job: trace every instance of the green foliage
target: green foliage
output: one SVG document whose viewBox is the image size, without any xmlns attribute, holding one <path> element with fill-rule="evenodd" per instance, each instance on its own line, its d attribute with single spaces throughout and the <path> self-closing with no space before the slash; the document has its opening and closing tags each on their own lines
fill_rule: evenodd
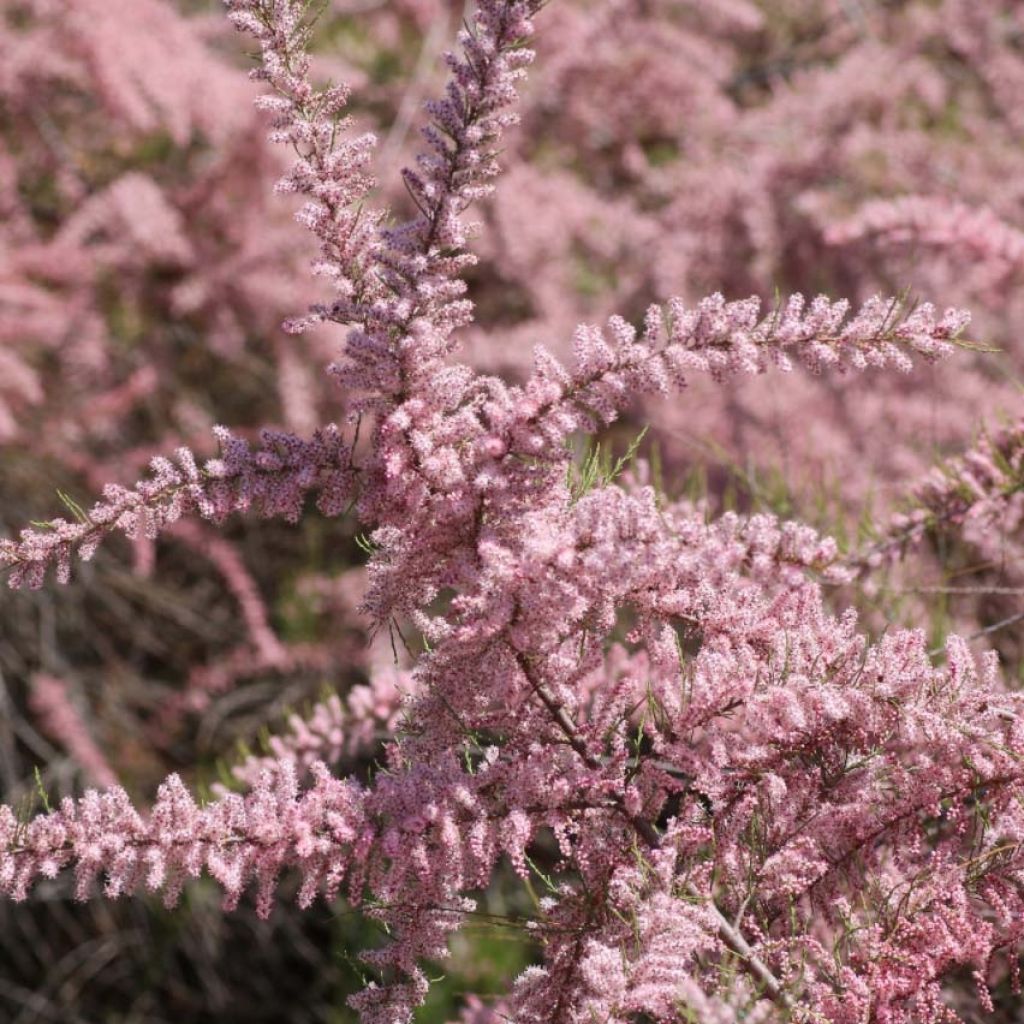
<svg viewBox="0 0 1024 1024">
<path fill-rule="evenodd" d="M 568 468 L 566 483 L 570 490 L 574 503 L 594 489 L 606 486 L 615 481 L 627 467 L 635 463 L 640 446 L 648 431 L 646 426 L 640 432 L 629 444 L 624 454 L 616 458 L 612 447 L 586 438 L 579 461 L 573 461 Z"/>
</svg>

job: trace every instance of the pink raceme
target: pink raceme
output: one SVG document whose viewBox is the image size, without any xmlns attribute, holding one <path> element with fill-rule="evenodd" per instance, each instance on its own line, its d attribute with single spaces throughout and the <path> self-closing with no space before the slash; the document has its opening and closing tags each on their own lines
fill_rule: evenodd
<svg viewBox="0 0 1024 1024">
<path fill-rule="evenodd" d="M 299 519 L 307 493 L 316 492 L 319 510 L 328 515 L 339 515 L 348 503 L 352 477 L 349 448 L 343 443 L 336 428 L 328 427 L 306 440 L 282 432 L 264 431 L 261 446 L 254 452 L 248 443 L 224 428 L 214 430 L 221 447 L 221 456 L 209 460 L 200 468 L 190 450 L 179 448 L 173 461 L 159 455 L 151 461 L 151 476 L 131 488 L 109 484 L 102 500 L 87 511 L 77 510 L 77 520 L 56 519 L 40 528 L 22 530 L 19 541 L 0 541 L 0 564 L 10 567 L 8 585 L 41 587 L 47 568 L 54 567 L 61 582 L 69 580 L 72 555 L 89 560 L 104 537 L 114 532 L 153 538 L 188 512 L 219 523 L 235 512 L 253 510 L 266 517 L 280 516 L 293 523 Z"/>
</svg>

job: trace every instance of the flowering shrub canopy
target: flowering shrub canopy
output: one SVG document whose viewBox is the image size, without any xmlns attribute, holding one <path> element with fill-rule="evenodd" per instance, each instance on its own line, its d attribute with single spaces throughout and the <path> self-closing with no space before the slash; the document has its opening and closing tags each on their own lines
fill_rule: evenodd
<svg viewBox="0 0 1024 1024">
<path fill-rule="evenodd" d="M 317 84 L 309 52 L 315 24 L 303 0 L 225 0 L 231 23 L 256 41 L 272 140 L 295 151 L 276 190 L 303 197 L 298 217 L 318 241 L 315 269 L 331 294 L 288 330 L 344 325 L 343 351 L 330 373 L 345 388 L 345 413 L 309 432 L 265 429 L 257 446 L 225 427 L 213 428 L 220 454 L 202 462 L 188 445 L 151 459 L 149 474 L 133 486 L 108 485 L 98 503 L 0 542 L 11 587 L 43 588 L 51 567 L 62 584 L 114 532 L 145 545 L 166 531 L 203 552 L 232 589 L 260 664 L 286 667 L 311 653 L 277 638 L 245 564 L 209 527 L 246 512 L 298 524 L 312 495 L 322 516 L 358 519 L 369 558 L 360 606 L 375 630 L 416 634 L 407 663 L 293 718 L 266 755 L 245 758 L 213 799 L 201 803 L 175 774 L 138 810 L 75 715 L 61 679 L 40 673 L 34 693 L 40 719 L 103 787 L 29 819 L 0 806 L 0 894 L 25 901 L 39 881 L 70 873 L 78 900 L 153 891 L 175 906 L 189 880 L 206 873 L 220 885 L 228 912 L 252 889 L 259 914 L 270 915 L 284 874 L 299 877 L 298 906 L 343 898 L 386 927 L 389 942 L 362 955 L 376 975 L 350 1002 L 368 1024 L 408 1022 L 429 991 L 426 962 L 446 958 L 449 940 L 476 910 L 475 895 L 503 871 L 546 887 L 527 926 L 541 953 L 492 1011 L 468 1003 L 465 1019 L 534 1022 L 736 1021 L 935 1022 L 958 1019 L 949 999 L 971 975 L 983 1007 L 1000 972 L 1014 973 L 1024 928 L 1024 706 L 991 653 L 978 657 L 954 635 L 937 663 L 923 629 L 893 629 L 874 639 L 831 596 L 940 525 L 965 528 L 965 542 L 983 546 L 988 528 L 1015 516 L 1021 457 L 1017 427 L 993 436 L 916 488 L 917 507 L 855 552 L 801 523 L 765 513 L 719 515 L 657 487 L 647 464 L 579 470 L 571 446 L 658 394 L 686 409 L 689 383 L 804 372 L 840 390 L 858 373 L 876 379 L 963 356 L 967 313 L 875 294 L 856 304 L 824 297 L 664 299 L 577 327 L 567 342 L 534 349 L 533 370 L 517 381 L 458 361 L 462 342 L 473 335 L 471 208 L 492 194 L 538 28 L 554 13 L 533 0 L 482 0 L 459 36 L 443 98 L 428 102 L 423 151 L 402 175 L 412 212 L 402 221 L 379 209 L 371 173 L 377 141 L 347 117 L 348 87 Z M 1018 259 L 1014 231 L 984 215 L 910 199 L 870 208 L 830 230 L 828 245 L 918 231 L 929 245 L 981 234 L 976 250 L 1005 269 Z M 586 73 L 566 50 L 552 64 L 572 102 L 570 122 L 640 117 L 654 139 L 671 111 L 585 91 Z M 120 245 L 110 209 L 163 200 L 146 179 L 120 177 L 96 217 Z M 193 258 L 171 210 L 163 210 L 139 244 L 165 246 L 168 261 Z M 328 763 L 363 754 L 386 736 L 378 773 L 333 773 Z M 593 61 L 609 60 L 605 19 L 634 17 L 627 4 L 594 19 Z M 758 12 L 744 3 L 721 5 L 722 20 L 753 32 Z M 649 150 L 627 154 L 651 190 L 680 184 L 658 180 Z M 661 25 L 644 45 L 671 48 L 678 26 Z M 546 873 L 535 862 L 543 845 L 556 850 Z"/>
</svg>

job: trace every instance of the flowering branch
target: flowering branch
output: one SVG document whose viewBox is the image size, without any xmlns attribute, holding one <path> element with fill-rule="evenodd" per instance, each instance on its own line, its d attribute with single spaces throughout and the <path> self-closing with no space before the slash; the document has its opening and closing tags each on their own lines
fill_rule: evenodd
<svg viewBox="0 0 1024 1024">
<path fill-rule="evenodd" d="M 0 806 L 0 891 L 18 900 L 25 898 L 35 877 L 54 877 L 65 868 L 74 867 L 76 898 L 87 899 L 94 880 L 103 873 L 105 894 L 111 897 L 130 893 L 140 886 L 164 892 L 167 905 L 176 903 L 185 880 L 207 870 L 225 889 L 225 907 L 233 908 L 250 880 L 257 883 L 261 916 L 268 915 L 279 874 L 283 866 L 296 865 L 303 875 L 302 904 L 311 903 L 320 885 L 335 894 L 343 880 L 351 849 L 365 826 L 360 810 L 358 786 L 333 779 L 323 766 L 313 766 L 314 786 L 301 794 L 293 772 L 285 764 L 276 773 L 267 773 L 246 797 L 230 794 L 203 808 L 197 806 L 178 777 L 173 775 L 162 786 L 146 819 L 134 810 L 126 793 L 117 786 L 101 794 L 91 790 L 80 800 L 63 799 L 59 809 L 24 824 L 6 807 Z"/>
<path fill-rule="evenodd" d="M 92 736 L 86 723 L 70 697 L 66 681 L 47 673 L 37 673 L 32 677 L 29 704 L 35 714 L 39 717 L 43 730 L 65 748 L 93 783 L 102 787 L 117 786 L 117 776 Z"/>
<path fill-rule="evenodd" d="M 190 513 L 220 524 L 232 513 L 254 511 L 267 518 L 279 516 L 293 523 L 299 519 L 307 493 L 318 494 L 317 506 L 324 515 L 338 516 L 348 504 L 353 483 L 349 449 L 334 426 L 318 431 L 310 441 L 275 431 L 263 431 L 261 447 L 256 451 L 224 427 L 214 429 L 222 454 L 199 467 L 190 449 L 179 448 L 175 462 L 158 456 L 149 464 L 153 475 L 130 488 L 108 484 L 103 498 L 87 512 L 74 504 L 75 522 L 60 517 L 33 529 L 22 529 L 19 540 L 0 540 L 0 566 L 10 567 L 9 587 L 41 587 L 48 567 L 55 567 L 59 583 L 69 581 L 72 555 L 89 561 L 104 538 L 115 532 L 154 539 L 164 528 Z"/>
<path fill-rule="evenodd" d="M 329 278 L 336 290 L 359 306 L 380 295 L 374 271 L 378 229 L 382 215 L 365 209 L 362 204 L 375 182 L 367 170 L 377 141 L 370 132 L 348 139 L 352 120 L 342 115 L 350 92 L 343 83 L 317 90 L 310 82 L 311 61 L 307 51 L 312 25 L 310 0 L 224 0 L 232 25 L 256 38 L 261 47 L 261 66 L 249 73 L 253 79 L 266 82 L 273 92 L 258 99 L 257 106 L 273 115 L 271 141 L 291 145 L 299 158 L 277 185 L 277 192 L 310 197 L 296 216 L 320 241 L 320 259 L 314 266 L 315 272 Z M 316 318 L 292 323 L 292 330 L 301 330 Z"/>
<path fill-rule="evenodd" d="M 1004 522 L 1016 522 L 1020 494 L 1024 492 L 1024 419 L 991 433 L 984 433 L 972 449 L 936 468 L 910 490 L 911 510 L 894 516 L 887 530 L 849 560 L 852 566 L 862 572 L 898 558 L 933 529 L 969 527 L 973 536 L 983 538 L 987 533 L 1005 539 L 1006 531 L 998 528 Z"/>
<path fill-rule="evenodd" d="M 552 406 L 550 417 L 576 412 L 574 427 L 593 430 L 596 422 L 609 422 L 632 394 L 664 391 L 684 386 L 690 373 L 707 373 L 719 381 L 735 375 L 763 373 L 770 365 L 789 372 L 797 362 L 816 374 L 828 369 L 843 372 L 890 366 L 909 372 L 913 353 L 930 361 L 950 355 L 970 316 L 962 310 L 948 309 L 940 317 L 927 302 L 908 310 L 899 298 L 873 297 L 851 316 L 849 303 L 819 296 L 809 303 L 797 293 L 767 313 L 758 297 L 729 302 L 716 293 L 689 310 L 679 298 L 669 302 L 667 322 L 660 306 L 649 307 L 641 333 L 619 316 L 608 321 L 608 334 L 596 327 L 580 326 L 574 340 L 576 370 L 569 377 L 544 353 L 534 379 L 559 391 L 560 404 Z"/>
<path fill-rule="evenodd" d="M 958 202 L 935 197 L 910 195 L 890 200 L 875 200 L 865 203 L 849 220 L 830 226 L 826 232 L 826 240 L 835 246 L 865 239 L 877 240 L 889 246 L 923 244 L 945 250 L 953 257 L 982 263 L 1005 273 L 1024 268 L 1024 233 L 1008 224 L 987 208 L 974 208 Z"/>
</svg>

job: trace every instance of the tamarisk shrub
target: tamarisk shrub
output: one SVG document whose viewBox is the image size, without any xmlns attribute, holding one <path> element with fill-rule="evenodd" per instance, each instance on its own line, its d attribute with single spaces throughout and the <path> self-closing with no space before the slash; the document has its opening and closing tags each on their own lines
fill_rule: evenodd
<svg viewBox="0 0 1024 1024">
<path fill-rule="evenodd" d="M 423 962 L 440 959 L 501 863 L 546 887 L 528 927 L 543 956 L 516 980 L 496 1015 L 519 1022 L 680 1020 L 898 1022 L 952 1020 L 947 981 L 972 974 L 981 1006 L 991 1006 L 988 982 L 1006 963 L 1014 970 L 1024 923 L 1024 736 L 1019 695 L 1004 688 L 994 656 L 975 660 L 962 639 L 949 638 L 942 668 L 932 662 L 922 630 L 894 631 L 871 643 L 852 614 L 827 608 L 820 585 L 850 578 L 834 541 L 769 515 L 707 517 L 702 508 L 658 494 L 641 463 L 628 475 L 574 473 L 569 440 L 611 424 L 637 394 L 678 392 L 694 376 L 715 380 L 802 368 L 827 375 L 896 369 L 950 355 L 967 321 L 965 313 L 875 297 L 860 305 L 795 295 L 775 305 L 712 297 L 650 306 L 638 326 L 619 316 L 575 331 L 571 364 L 538 347 L 532 374 L 517 385 L 453 361 L 474 312 L 466 294 L 470 205 L 491 192 L 540 5 L 536 0 L 483 0 L 459 39 L 444 97 L 427 105 L 426 150 L 403 176 L 415 213 L 395 223 L 371 205 L 373 137 L 349 134 L 343 86 L 317 87 L 310 78 L 308 6 L 299 0 L 225 0 L 231 22 L 258 41 L 274 140 L 292 145 L 298 158 L 278 189 L 304 197 L 299 215 L 320 243 L 315 269 L 334 291 L 291 330 L 322 322 L 348 327 L 335 375 L 349 390 L 349 416 L 309 437 L 267 431 L 257 449 L 219 428 L 220 455 L 200 463 L 188 448 L 152 462 L 152 475 L 132 488 L 111 488 L 77 523 L 59 519 L 0 544 L 12 585 L 41 586 L 50 567 L 62 583 L 110 532 L 152 536 L 192 515 L 216 524 L 237 511 L 298 520 L 310 493 L 327 516 L 351 511 L 370 532 L 365 609 L 379 628 L 414 627 L 424 647 L 409 676 L 322 706 L 264 758 L 236 770 L 250 788 L 199 804 L 177 775 L 166 779 L 149 810 L 138 811 L 120 787 L 91 791 L 29 821 L 0 808 L 0 893 L 25 900 L 38 880 L 71 873 L 78 899 L 157 890 L 173 906 L 190 879 L 206 872 L 222 887 L 228 912 L 252 887 L 260 914 L 270 914 L 282 872 L 299 875 L 298 906 L 342 897 L 387 928 L 389 943 L 363 955 L 378 976 L 350 1001 L 368 1024 L 408 1021 L 429 990 Z M 344 730 L 372 721 L 389 732 L 381 770 L 371 779 L 332 775 L 321 758 L 345 744 Z M 551 874 L 538 872 L 532 853 L 549 838 L 559 850 Z M 368 446 L 354 440 L 360 421 L 371 426 Z"/>
</svg>

